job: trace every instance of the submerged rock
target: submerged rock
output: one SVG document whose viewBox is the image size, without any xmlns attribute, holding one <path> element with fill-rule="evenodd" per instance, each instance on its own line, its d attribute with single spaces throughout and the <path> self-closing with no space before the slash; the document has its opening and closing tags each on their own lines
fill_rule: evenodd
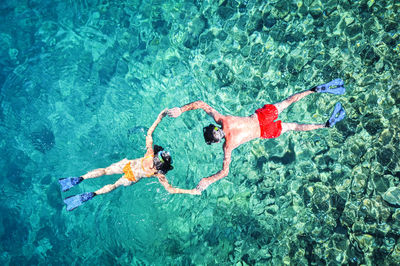
<svg viewBox="0 0 400 266">
<path fill-rule="evenodd" d="M 394 264 L 400 264 L 400 243 L 399 241 L 395 247 L 394 247 L 393 251 L 390 256 L 390 258 Z"/>
<path fill-rule="evenodd" d="M 40 129 L 31 133 L 31 139 L 32 143 L 36 150 L 41 151 L 39 152 L 45 153 L 50 150 L 52 149 L 55 144 L 55 139 L 54 135 L 52 131 L 46 127 L 44 127 Z"/>
<path fill-rule="evenodd" d="M 221 19 L 226 20 L 230 19 L 235 13 L 235 10 L 229 7 L 222 6 L 218 8 L 217 13 L 220 17 Z"/>
<path fill-rule="evenodd" d="M 400 86 L 395 86 L 391 89 L 390 94 L 391 97 L 395 103 L 396 104 L 400 104 Z"/>
<path fill-rule="evenodd" d="M 350 190 L 356 194 L 360 194 L 364 193 L 366 188 L 366 184 L 368 180 L 367 176 L 363 174 L 358 174 L 356 175 L 355 175 L 352 181 L 352 189 Z"/>
<path fill-rule="evenodd" d="M 384 145 L 385 145 L 389 144 L 395 134 L 393 131 L 394 130 L 389 129 L 385 129 L 381 134 L 379 138 L 379 141 Z"/>
<path fill-rule="evenodd" d="M 223 86 L 227 86 L 231 84 L 234 80 L 234 76 L 232 71 L 231 70 L 227 65 L 223 63 L 219 63 L 215 71 L 217 78 L 220 82 L 222 87 Z"/>
<path fill-rule="evenodd" d="M 394 238 L 390 237 L 386 237 L 383 239 L 383 243 L 380 249 L 380 250 L 386 254 L 390 254 L 393 250 L 396 243 L 396 240 Z"/>
<path fill-rule="evenodd" d="M 364 235 L 355 236 L 355 239 L 357 243 L 359 248 L 365 253 L 370 253 L 373 251 L 373 247 L 375 244 L 376 246 L 374 237 L 368 234 L 362 234 Z"/>
<path fill-rule="evenodd" d="M 400 235 L 400 209 L 396 209 L 394 213 L 392 215 L 392 221 L 393 221 L 391 225 L 392 232 L 398 235 Z"/>
<path fill-rule="evenodd" d="M 393 153 L 391 149 L 384 147 L 385 148 L 381 149 L 380 150 L 377 155 L 378 155 L 378 160 L 381 164 L 385 166 L 389 164 L 393 156 Z"/>
<path fill-rule="evenodd" d="M 391 179 L 395 178 L 394 177 L 390 175 L 383 175 L 385 176 L 379 175 L 374 175 L 372 179 L 370 180 L 371 184 L 377 193 L 384 193 L 390 186 Z"/>
<path fill-rule="evenodd" d="M 366 223 L 365 226 L 370 225 L 374 228 L 369 229 L 371 230 L 375 230 L 375 228 L 381 230 L 385 231 L 385 228 L 379 228 L 380 226 L 381 225 L 377 226 L 376 225 L 382 222 L 387 220 L 390 216 L 390 212 L 389 208 L 385 207 L 380 199 L 370 198 L 366 198 L 361 202 L 359 212 L 357 213 L 358 217 L 363 218 L 364 222 Z"/>
<path fill-rule="evenodd" d="M 383 195 L 383 199 L 387 202 L 394 205 L 399 205 L 400 207 L 400 188 L 398 187 L 390 187 Z"/>
<path fill-rule="evenodd" d="M 375 135 L 383 130 L 384 126 L 383 125 L 379 119 L 371 119 L 366 123 L 365 128 L 370 135 Z"/>
<path fill-rule="evenodd" d="M 314 19 L 318 19 L 318 18 L 322 17 L 324 8 L 323 7 L 321 2 L 319 1 L 314 1 L 312 5 L 310 6 L 309 11 L 311 15 L 312 15 Z"/>
</svg>

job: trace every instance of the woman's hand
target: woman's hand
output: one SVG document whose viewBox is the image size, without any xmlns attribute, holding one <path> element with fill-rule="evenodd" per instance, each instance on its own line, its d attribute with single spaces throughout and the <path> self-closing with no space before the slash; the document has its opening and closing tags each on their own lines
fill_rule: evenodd
<svg viewBox="0 0 400 266">
<path fill-rule="evenodd" d="M 190 193 L 192 195 L 201 195 L 202 194 L 200 190 L 196 189 L 192 189 Z"/>
<path fill-rule="evenodd" d="M 166 108 L 160 112 L 159 117 L 163 118 L 164 117 L 166 116 L 168 112 L 168 108 Z"/>
<path fill-rule="evenodd" d="M 167 110 L 168 117 L 169 116 L 175 118 L 179 117 L 182 113 L 181 108 L 177 107 L 174 107 L 174 108 Z"/>
</svg>

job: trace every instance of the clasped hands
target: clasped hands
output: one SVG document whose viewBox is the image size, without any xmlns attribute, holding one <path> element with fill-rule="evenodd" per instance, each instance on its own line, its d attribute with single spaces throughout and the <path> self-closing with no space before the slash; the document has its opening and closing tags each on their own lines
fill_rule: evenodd
<svg viewBox="0 0 400 266">
<path fill-rule="evenodd" d="M 167 111 L 168 116 L 175 118 L 179 117 L 182 113 L 181 108 L 179 107 L 173 107 L 175 108 L 167 109 L 166 113 Z"/>
<path fill-rule="evenodd" d="M 182 113 L 181 109 L 179 107 L 175 107 L 170 109 L 166 108 L 160 112 L 159 117 L 162 118 L 166 116 L 167 115 L 171 117 L 175 118 L 179 117 Z"/>
</svg>

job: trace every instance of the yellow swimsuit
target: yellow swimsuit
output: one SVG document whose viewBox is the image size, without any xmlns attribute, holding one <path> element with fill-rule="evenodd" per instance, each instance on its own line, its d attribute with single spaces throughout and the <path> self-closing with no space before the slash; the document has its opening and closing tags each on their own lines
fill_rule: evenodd
<svg viewBox="0 0 400 266">
<path fill-rule="evenodd" d="M 124 166 L 123 171 L 125 174 L 125 178 L 126 178 L 131 181 L 136 182 L 137 180 L 132 170 L 131 161 Z M 154 157 L 152 154 L 141 159 L 141 166 L 142 172 L 138 171 L 137 176 L 138 177 L 150 177 L 154 175 L 154 173 L 148 174 L 146 174 L 146 172 L 143 166 L 143 161 L 148 158 L 152 158 Z M 137 170 L 141 170 L 139 169 L 134 169 Z"/>
</svg>

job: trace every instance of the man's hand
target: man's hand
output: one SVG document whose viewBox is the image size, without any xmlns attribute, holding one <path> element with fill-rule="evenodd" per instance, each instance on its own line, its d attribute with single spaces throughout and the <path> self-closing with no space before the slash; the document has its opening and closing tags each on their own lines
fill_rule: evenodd
<svg viewBox="0 0 400 266">
<path fill-rule="evenodd" d="M 181 108 L 177 107 L 175 107 L 173 108 L 168 110 L 167 112 L 168 116 L 175 118 L 179 117 L 182 113 Z"/>
<path fill-rule="evenodd" d="M 196 188 L 196 190 L 197 190 L 201 192 L 207 188 L 212 182 L 213 181 L 208 178 L 203 178 L 199 183 Z"/>
</svg>

